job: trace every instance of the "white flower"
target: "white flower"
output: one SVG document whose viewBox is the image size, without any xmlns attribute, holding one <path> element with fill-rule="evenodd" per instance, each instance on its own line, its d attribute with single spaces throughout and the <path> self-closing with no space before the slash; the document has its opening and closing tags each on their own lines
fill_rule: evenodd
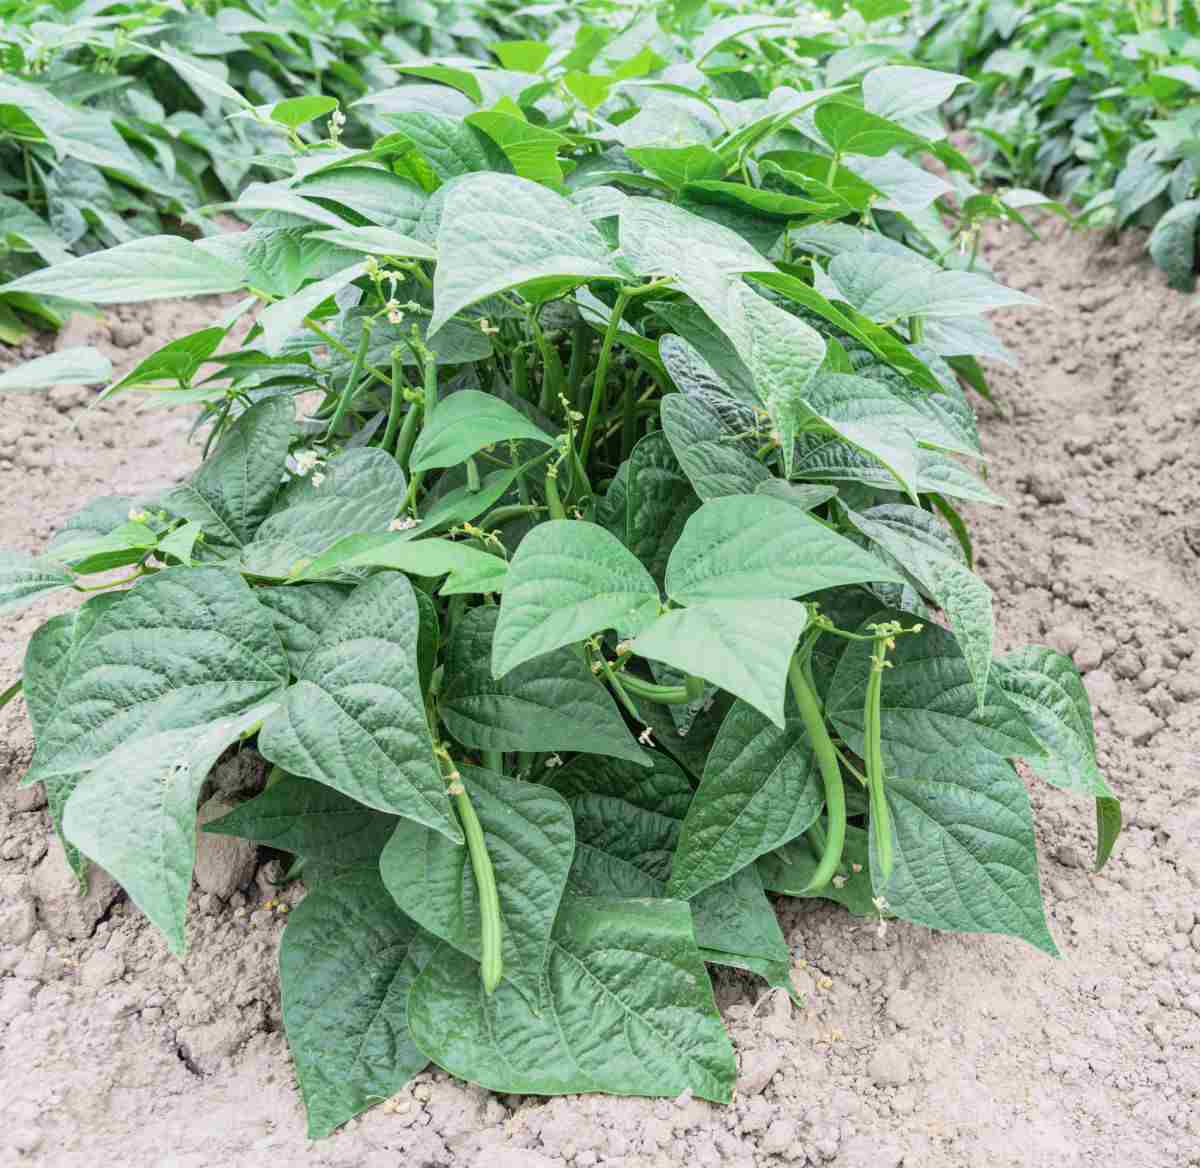
<svg viewBox="0 0 1200 1168">
<path fill-rule="evenodd" d="M 479 326 L 482 333 L 486 335 L 495 335 L 500 331 L 498 327 L 492 325 L 487 317 L 479 319 Z"/>
<path fill-rule="evenodd" d="M 324 473 L 316 470 L 312 475 L 310 480 L 313 487 L 320 487 L 325 480 L 326 477 Z"/>
<path fill-rule="evenodd" d="M 129 510 L 128 515 L 128 520 L 132 522 L 145 522 L 147 518 L 147 513 L 143 510 L 134 508 Z"/>
<path fill-rule="evenodd" d="M 563 761 L 560 755 L 556 753 L 549 756 L 545 761 L 544 766 L 548 769 L 563 766 Z"/>
<path fill-rule="evenodd" d="M 418 520 L 409 516 L 404 516 L 393 519 L 389 525 L 389 530 L 395 532 L 410 530 L 418 525 Z"/>
<path fill-rule="evenodd" d="M 652 728 L 647 725 L 639 735 L 638 738 L 639 743 L 645 746 L 650 747 L 654 745 Z"/>
<path fill-rule="evenodd" d="M 300 475 L 305 475 L 314 470 L 321 460 L 317 451 L 305 449 L 297 453 L 294 457 L 297 473 Z"/>
<path fill-rule="evenodd" d="M 389 324 L 398 325 L 402 323 L 404 318 L 404 312 L 400 305 L 395 299 L 390 299 L 386 305 L 386 313 Z"/>
</svg>

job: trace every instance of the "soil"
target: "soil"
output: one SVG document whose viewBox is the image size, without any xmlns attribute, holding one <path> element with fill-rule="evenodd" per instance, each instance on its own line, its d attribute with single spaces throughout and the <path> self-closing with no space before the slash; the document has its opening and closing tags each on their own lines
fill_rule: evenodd
<svg viewBox="0 0 1200 1168">
<path fill-rule="evenodd" d="M 1000 649 L 1035 640 L 1073 654 L 1096 706 L 1100 760 L 1125 809 L 1127 828 L 1104 874 L 1092 875 L 1093 811 L 1084 801 L 1034 785 L 1044 891 L 1061 961 L 1006 938 L 950 937 L 899 922 L 879 930 L 815 902 L 779 901 L 804 1009 L 746 979 L 721 976 L 716 990 L 740 1057 L 736 1102 L 723 1109 L 693 1099 L 503 1098 L 426 1071 L 392 1099 L 321 1144 L 307 1143 L 280 1020 L 273 955 L 295 885 L 281 903 L 271 880 L 278 870 L 248 849 L 204 856 L 204 886 L 193 889 L 190 956 L 178 961 L 113 885 L 98 875 L 86 902 L 72 896 L 37 793 L 16 788 L 32 749 L 20 700 L 0 713 L 0 1164 L 143 1168 L 238 1168 L 261 1161 L 318 1168 L 499 1168 L 831 1165 L 835 1168 L 1071 1168 L 1112 1163 L 1115 1148 L 1125 1168 L 1200 1166 L 1200 651 L 1200 402 L 1192 375 L 1200 360 L 1195 301 L 1170 291 L 1141 253 L 1142 240 L 1083 237 L 1048 223 L 1040 243 L 1010 232 L 989 234 L 984 253 L 1003 281 L 1040 297 L 1050 308 L 1000 314 L 997 323 L 1021 368 L 992 370 L 999 407 L 980 406 L 993 483 L 1014 505 L 970 515 L 982 572 L 996 590 Z M 198 458 L 186 441 L 190 419 L 121 402 L 83 413 L 88 395 L 7 398 L 0 428 L 0 546 L 35 548 L 90 494 L 153 491 L 179 478 Z M 116 309 L 98 339 L 124 364 L 210 317 L 198 306 Z M 71 600 L 49 599 L 0 628 L 0 687 L 16 673 L 27 635 Z M 245 759 L 225 764 L 213 788 L 224 799 L 256 781 Z M 63 343 L 77 343 L 93 326 L 80 321 Z"/>
</svg>

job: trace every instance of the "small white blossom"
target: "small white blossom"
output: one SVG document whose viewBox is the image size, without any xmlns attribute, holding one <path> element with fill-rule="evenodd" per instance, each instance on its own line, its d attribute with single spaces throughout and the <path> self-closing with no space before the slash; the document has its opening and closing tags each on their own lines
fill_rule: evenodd
<svg viewBox="0 0 1200 1168">
<path fill-rule="evenodd" d="M 639 743 L 645 746 L 650 747 L 654 745 L 652 728 L 646 725 L 638 737 Z"/>
<path fill-rule="evenodd" d="M 297 453 L 294 457 L 297 473 L 300 475 L 305 475 L 314 470 L 321 460 L 318 451 L 307 449 Z"/>
<path fill-rule="evenodd" d="M 402 323 L 404 318 L 404 312 L 401 306 L 395 299 L 390 299 L 386 305 L 386 313 L 389 324 L 398 325 Z"/>
<path fill-rule="evenodd" d="M 552 769 L 563 765 L 563 761 L 560 755 L 556 753 L 549 756 L 545 761 L 544 765 L 546 769 Z"/>
<path fill-rule="evenodd" d="M 129 521 L 136 522 L 145 522 L 147 515 L 146 511 L 135 508 L 129 510 L 128 515 Z"/>
<path fill-rule="evenodd" d="M 487 317 L 479 319 L 479 326 L 482 333 L 489 336 L 497 334 L 500 331 L 498 327 L 492 325 Z"/>
<path fill-rule="evenodd" d="M 410 516 L 404 516 L 393 519 L 389 525 L 389 530 L 395 532 L 410 530 L 418 525 L 418 520 Z"/>
<path fill-rule="evenodd" d="M 312 475 L 310 480 L 313 487 L 320 487 L 325 480 L 326 477 L 324 473 L 316 470 Z"/>
</svg>

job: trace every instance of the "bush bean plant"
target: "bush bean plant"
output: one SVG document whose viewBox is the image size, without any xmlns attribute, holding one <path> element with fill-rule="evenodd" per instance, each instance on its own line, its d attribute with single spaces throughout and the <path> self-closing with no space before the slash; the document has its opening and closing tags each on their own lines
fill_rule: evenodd
<svg viewBox="0 0 1200 1168">
<path fill-rule="evenodd" d="M 193 240 L 159 234 L 21 275 L 4 292 L 100 304 L 221 293 L 209 327 L 174 340 L 102 391 L 200 409 L 207 454 L 197 472 L 159 497 L 90 500 L 39 555 L 2 553 L 0 597 L 8 606 L 72 588 L 87 599 L 33 634 L 19 683 L 37 741 L 26 782 L 45 784 L 52 818 L 82 879 L 89 858 L 111 872 L 179 954 L 196 842 L 195 804 L 210 769 L 230 749 L 256 750 L 270 768 L 263 791 L 205 830 L 249 838 L 289 856 L 308 893 L 287 924 L 279 957 L 284 1019 L 313 1137 L 328 1133 L 432 1063 L 499 1092 L 732 1096 L 735 1057 L 715 1007 L 706 966 L 728 966 L 788 988 L 790 956 L 767 893 L 833 900 L 874 930 L 895 917 L 943 930 L 1011 934 L 1054 954 L 1041 901 L 1027 776 L 1096 800 L 1099 866 L 1119 830 L 1119 808 L 1097 767 L 1087 698 L 1070 660 L 1036 645 L 993 657 L 993 596 L 973 568 L 963 506 L 1001 503 L 988 484 L 966 383 L 984 387 L 978 361 L 999 346 L 983 314 L 1030 299 L 962 266 L 937 213 L 950 185 L 921 164 L 932 157 L 970 179 L 935 114 L 962 78 L 878 60 L 825 18 L 679 4 L 650 14 L 545 20 L 544 39 L 497 43 L 491 63 L 431 59 L 393 99 L 392 128 L 364 149 L 339 139 L 293 140 L 289 172 L 242 197 L 249 230 Z M 86 348 L 38 359 L 0 378 L 6 391 L 108 378 L 103 359 Z M 247 313 L 255 323 L 235 345 L 229 331 Z"/>
<path fill-rule="evenodd" d="M 41 266 L 160 231 L 164 224 L 188 220 L 201 230 L 210 230 L 196 210 L 236 196 L 250 181 L 274 178 L 288 169 L 287 138 L 315 141 L 314 120 L 338 109 L 346 141 L 367 142 L 388 129 L 388 98 L 357 106 L 361 97 L 383 94 L 401 78 L 403 65 L 431 53 L 486 55 L 484 45 L 496 37 L 495 20 L 483 23 L 469 4 L 425 2 L 384 5 L 361 0 L 314 6 L 257 0 L 228 0 L 221 4 L 165 4 L 143 0 L 0 0 L 0 276 L 7 280 Z M 56 324 L 67 305 L 16 293 L 0 298 L 0 340 L 12 343 L 28 331 L 31 321 Z M 234 91 L 245 99 L 237 117 L 227 118 L 226 101 Z"/>
<path fill-rule="evenodd" d="M 909 49 L 921 62 L 960 71 L 979 83 L 950 102 L 949 111 L 977 133 L 986 158 L 985 175 L 993 181 L 1034 187 L 1069 201 L 1085 223 L 1152 227 L 1148 249 L 1173 286 L 1188 292 L 1195 287 L 1196 235 L 1200 212 L 1200 18 L 1191 0 L 1157 3 L 1135 0 L 1060 3 L 1043 0 L 995 4 L 972 0 L 936 0 L 917 6 L 909 28 Z"/>
</svg>

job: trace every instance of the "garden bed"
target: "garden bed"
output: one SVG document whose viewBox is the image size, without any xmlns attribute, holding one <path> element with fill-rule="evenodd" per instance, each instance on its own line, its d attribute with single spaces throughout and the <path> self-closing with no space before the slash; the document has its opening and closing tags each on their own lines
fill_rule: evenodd
<svg viewBox="0 0 1200 1168">
<path fill-rule="evenodd" d="M 1128 828 L 1103 875 L 1090 874 L 1091 818 L 1082 802 L 1033 786 L 1049 922 L 1064 956 L 1058 962 L 1011 938 L 948 936 L 894 920 L 884 932 L 814 902 L 778 901 L 803 1011 L 751 979 L 722 974 L 716 988 L 741 1061 L 737 1098 L 728 1109 L 693 1100 L 497 1097 L 430 1072 L 329 1140 L 307 1145 L 280 1021 L 274 949 L 297 885 L 281 899 L 249 844 L 206 841 L 189 920 L 191 953 L 181 962 L 135 909 L 99 880 L 84 903 L 69 897 L 69 875 L 36 799 L 15 787 L 33 751 L 21 701 L 0 711 L 0 1163 L 234 1168 L 264 1156 L 288 1165 L 589 1166 L 825 1164 L 850 1168 L 1091 1165 L 1119 1146 L 1135 1168 L 1200 1163 L 1200 728 L 1200 525 L 1196 308 L 1148 264 L 1133 236 L 1116 245 L 1047 223 L 1044 242 L 992 232 L 982 253 L 1004 283 L 1044 299 L 1050 309 L 1006 312 L 996 323 L 1022 368 L 992 370 L 1002 410 L 980 407 L 992 485 L 1014 505 L 971 515 L 981 573 L 996 591 L 998 651 L 1032 640 L 1073 654 L 1096 707 L 1100 763 L 1124 807 Z M 87 414 L 74 393 L 8 398 L 0 432 L 0 545 L 35 549 L 69 516 L 82 496 L 164 488 L 196 464 L 185 414 L 138 413 L 123 400 Z M 203 304 L 116 309 L 98 342 L 124 364 L 208 320 Z M 0 688 L 16 673 L 29 634 L 70 599 L 52 598 L 7 619 L 0 633 Z M 228 795 L 256 779 L 233 764 L 218 777 Z"/>
</svg>

